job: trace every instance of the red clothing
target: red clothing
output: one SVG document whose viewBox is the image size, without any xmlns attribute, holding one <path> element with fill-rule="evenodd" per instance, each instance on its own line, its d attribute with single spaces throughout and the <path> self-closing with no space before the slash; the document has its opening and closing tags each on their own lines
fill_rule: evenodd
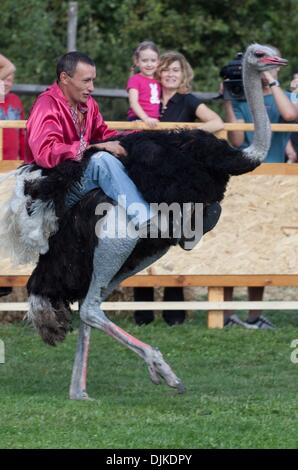
<svg viewBox="0 0 298 470">
<path fill-rule="evenodd" d="M 25 149 L 25 129 L 16 129 L 8 128 L 3 130 L 3 160 L 13 160 L 24 159 Z M 5 97 L 4 103 L 0 103 L 0 120 L 24 120 L 24 111 L 22 103 L 18 96 L 12 93 L 8 93 Z"/>
<path fill-rule="evenodd" d="M 127 90 L 132 89 L 136 89 L 138 92 L 138 100 L 139 104 L 147 115 L 150 117 L 159 119 L 160 113 L 160 105 L 161 85 L 155 79 L 148 77 L 143 76 L 142 74 L 138 73 L 129 78 L 127 85 Z M 129 108 L 128 113 L 128 119 L 139 119 L 132 108 Z"/>
<path fill-rule="evenodd" d="M 35 163 L 44 168 L 51 168 L 68 159 L 77 160 L 81 157 L 82 141 L 88 145 L 93 141 L 105 140 L 118 134 L 116 131 L 109 130 L 102 116 L 99 111 L 98 105 L 92 97 L 89 97 L 86 106 L 85 123 L 82 136 L 78 132 L 78 126 L 75 124 L 71 107 L 57 83 L 55 83 L 39 96 L 33 106 L 27 124 L 26 155 L 24 160 L 28 163 Z"/>
</svg>

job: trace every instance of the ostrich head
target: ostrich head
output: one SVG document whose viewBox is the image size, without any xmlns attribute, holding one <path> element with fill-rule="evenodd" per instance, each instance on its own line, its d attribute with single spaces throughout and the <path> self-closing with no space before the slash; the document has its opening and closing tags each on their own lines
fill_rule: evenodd
<svg viewBox="0 0 298 470">
<path fill-rule="evenodd" d="M 251 111 L 255 128 L 254 139 L 251 145 L 243 151 L 244 155 L 251 160 L 261 162 L 266 158 L 271 142 L 271 129 L 270 122 L 264 104 L 261 76 L 262 72 L 271 70 L 280 66 L 287 65 L 287 60 L 278 56 L 278 51 L 273 47 L 257 44 L 252 44 L 247 49 L 244 55 L 243 62 L 243 80 L 245 95 Z"/>
<path fill-rule="evenodd" d="M 264 71 L 273 69 L 288 64 L 288 61 L 280 57 L 278 53 L 277 49 L 270 46 L 262 45 L 256 43 L 249 46 L 246 51 L 244 59 L 248 66 L 253 67 L 260 73 Z"/>
</svg>

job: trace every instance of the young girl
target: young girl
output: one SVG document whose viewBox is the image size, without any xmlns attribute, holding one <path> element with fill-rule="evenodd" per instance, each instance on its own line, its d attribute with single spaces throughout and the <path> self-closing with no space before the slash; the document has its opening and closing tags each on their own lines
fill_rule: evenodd
<svg viewBox="0 0 298 470">
<path fill-rule="evenodd" d="M 155 127 L 159 121 L 159 117 L 160 97 L 161 89 L 160 85 L 154 77 L 159 61 L 159 52 L 157 47 L 152 41 L 145 41 L 140 43 L 134 53 L 133 58 L 134 66 L 138 67 L 140 71 L 129 78 L 127 86 L 130 107 L 128 111 L 128 120 L 142 120 L 151 128 Z"/>
</svg>

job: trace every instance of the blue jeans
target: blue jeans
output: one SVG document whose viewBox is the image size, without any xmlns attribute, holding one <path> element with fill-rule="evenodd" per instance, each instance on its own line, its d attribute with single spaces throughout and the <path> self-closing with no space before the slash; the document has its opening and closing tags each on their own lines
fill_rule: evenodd
<svg viewBox="0 0 298 470">
<path fill-rule="evenodd" d="M 84 197 L 86 194 L 94 189 L 99 188 L 109 197 L 121 205 L 124 201 L 123 196 L 127 199 L 125 208 L 129 218 L 134 218 L 134 222 L 138 225 L 142 225 L 152 217 L 149 204 L 144 199 L 134 183 L 128 176 L 125 168 L 119 159 L 104 151 L 100 151 L 92 156 L 80 182 L 75 183 L 66 197 L 66 206 L 71 207 Z M 135 203 L 143 205 L 141 211 L 136 210 Z"/>
</svg>

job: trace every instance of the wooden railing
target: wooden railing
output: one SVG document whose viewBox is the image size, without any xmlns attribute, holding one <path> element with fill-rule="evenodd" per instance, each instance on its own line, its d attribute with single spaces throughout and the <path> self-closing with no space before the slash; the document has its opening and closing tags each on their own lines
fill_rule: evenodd
<svg viewBox="0 0 298 470">
<path fill-rule="evenodd" d="M 182 307 L 180 302 L 136 302 L 105 303 L 106 310 L 114 309 L 123 310 L 161 308 L 199 310 L 208 309 L 208 326 L 212 328 L 223 328 L 223 309 L 231 310 L 252 308 L 257 309 L 270 310 L 286 308 L 287 309 L 298 310 L 298 302 L 224 302 L 224 287 L 231 286 L 298 286 L 298 275 L 285 274 L 273 275 L 175 275 L 136 275 L 124 281 L 121 286 L 132 287 L 150 286 L 154 287 L 167 286 L 203 286 L 208 287 L 208 302 L 185 302 Z M 261 175 L 298 175 L 298 165 L 280 164 L 264 164 L 257 168 L 252 174 Z M 22 287 L 26 285 L 28 279 L 28 275 L 1 275 L 0 280 L 0 286 L 9 286 Z M 146 129 L 146 125 L 142 121 L 132 122 L 126 122 L 112 121 L 107 123 L 109 127 L 117 130 Z M 228 131 L 233 130 L 253 131 L 253 124 L 235 123 L 225 123 L 224 130 L 217 133 L 219 137 L 226 138 Z M 0 121 L 0 161 L 2 157 L 2 128 L 24 128 L 26 121 Z M 200 128 L 200 123 L 159 123 L 158 129 L 193 128 Z M 298 132 L 298 124 L 272 124 L 272 132 Z M 2 161 L 0 163 L 0 173 L 15 169 L 20 165 L 20 161 Z M 8 309 L 7 304 L 0 303 L 0 310 Z M 20 304 L 19 309 L 26 309 L 26 304 Z M 17 310 L 17 306 L 13 304 L 9 308 Z"/>
</svg>

